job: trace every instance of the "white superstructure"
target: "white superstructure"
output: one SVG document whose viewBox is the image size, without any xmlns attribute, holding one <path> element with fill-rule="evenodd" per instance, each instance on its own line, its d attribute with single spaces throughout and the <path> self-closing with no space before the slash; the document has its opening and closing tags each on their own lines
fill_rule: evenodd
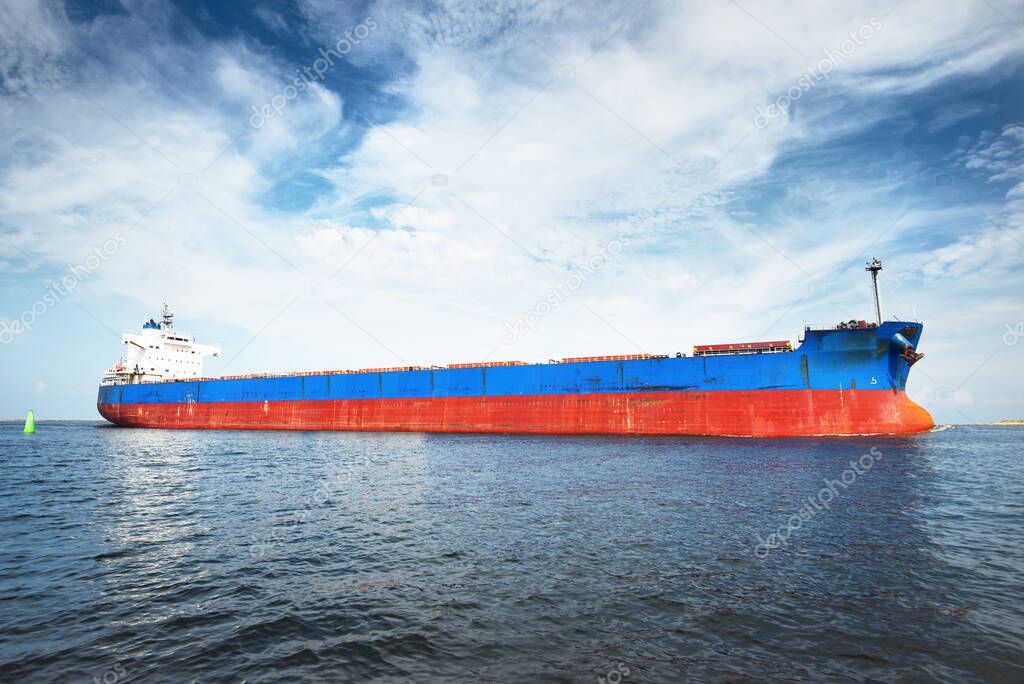
<svg viewBox="0 0 1024 684">
<path fill-rule="evenodd" d="M 190 379 L 202 377 L 203 359 L 208 356 L 219 356 L 221 349 L 216 346 L 197 344 L 191 336 L 173 329 L 173 314 L 165 303 L 162 314 L 162 322 L 158 323 L 152 319 L 143 324 L 142 334 L 124 333 L 121 340 L 128 348 L 127 353 L 106 372 L 101 384 L 106 385 L 148 382 L 171 379 Z"/>
</svg>

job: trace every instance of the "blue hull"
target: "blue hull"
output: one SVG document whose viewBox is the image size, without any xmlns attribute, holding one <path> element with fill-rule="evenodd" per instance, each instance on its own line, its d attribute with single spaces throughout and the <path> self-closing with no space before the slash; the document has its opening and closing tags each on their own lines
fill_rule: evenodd
<svg viewBox="0 0 1024 684">
<path fill-rule="evenodd" d="M 919 323 L 889 322 L 877 328 L 853 330 L 807 330 L 802 344 L 792 352 L 781 353 L 544 364 L 367 373 L 347 373 L 165 382 L 103 386 L 99 387 L 98 405 L 383 399 L 558 395 L 649 392 L 700 392 L 764 390 L 904 390 L 910 367 L 892 340 L 898 332 L 916 348 L 923 327 Z"/>
</svg>

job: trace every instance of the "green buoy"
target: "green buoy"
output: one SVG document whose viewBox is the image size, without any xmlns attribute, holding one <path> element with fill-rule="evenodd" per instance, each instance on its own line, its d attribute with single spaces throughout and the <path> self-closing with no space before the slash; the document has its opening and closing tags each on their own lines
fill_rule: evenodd
<svg viewBox="0 0 1024 684">
<path fill-rule="evenodd" d="M 28 412 L 24 428 L 24 434 L 31 434 L 35 432 L 35 424 L 34 411 L 30 409 Z"/>
</svg>

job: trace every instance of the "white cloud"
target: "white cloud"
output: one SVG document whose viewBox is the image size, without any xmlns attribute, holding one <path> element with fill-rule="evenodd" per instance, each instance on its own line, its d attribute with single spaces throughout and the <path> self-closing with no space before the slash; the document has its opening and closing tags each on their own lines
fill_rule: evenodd
<svg viewBox="0 0 1024 684">
<path fill-rule="evenodd" d="M 49 86 L 64 75 L 60 69 L 63 50 L 60 32 L 57 28 L 61 20 L 58 10 L 47 4 L 25 0 L 18 0 L 0 5 L 0 84 L 4 93 L 24 97 L 26 93 L 35 91 Z"/>
<path fill-rule="evenodd" d="M 926 124 L 927 130 L 934 133 L 943 130 L 963 121 L 984 113 L 990 114 L 996 111 L 997 107 L 993 104 L 980 102 L 965 102 L 961 103 L 952 103 L 935 113 Z"/>
</svg>

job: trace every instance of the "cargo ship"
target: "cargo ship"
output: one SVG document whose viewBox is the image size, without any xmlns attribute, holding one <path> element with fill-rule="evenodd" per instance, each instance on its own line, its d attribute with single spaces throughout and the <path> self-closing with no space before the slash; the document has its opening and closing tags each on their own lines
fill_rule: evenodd
<svg viewBox="0 0 1024 684">
<path fill-rule="evenodd" d="M 699 345 L 688 355 L 639 354 L 564 358 L 541 363 L 513 361 L 208 377 L 202 375 L 203 359 L 220 354 L 219 347 L 197 344 L 194 338 L 175 330 L 172 313 L 165 305 L 161 322 L 149 319 L 140 332 L 122 336 L 129 353 L 108 370 L 99 387 L 97 404 L 100 415 L 117 426 L 153 428 L 316 430 L 660 435 L 703 435 L 765 437 L 873 435 L 921 432 L 934 426 L 931 414 L 908 398 L 905 385 L 911 368 L 924 355 L 917 351 L 923 325 L 915 321 L 883 321 L 877 283 L 880 261 L 868 263 L 874 285 L 876 321 L 853 320 L 827 326 L 806 326 L 797 347 L 787 340 Z"/>
</svg>

